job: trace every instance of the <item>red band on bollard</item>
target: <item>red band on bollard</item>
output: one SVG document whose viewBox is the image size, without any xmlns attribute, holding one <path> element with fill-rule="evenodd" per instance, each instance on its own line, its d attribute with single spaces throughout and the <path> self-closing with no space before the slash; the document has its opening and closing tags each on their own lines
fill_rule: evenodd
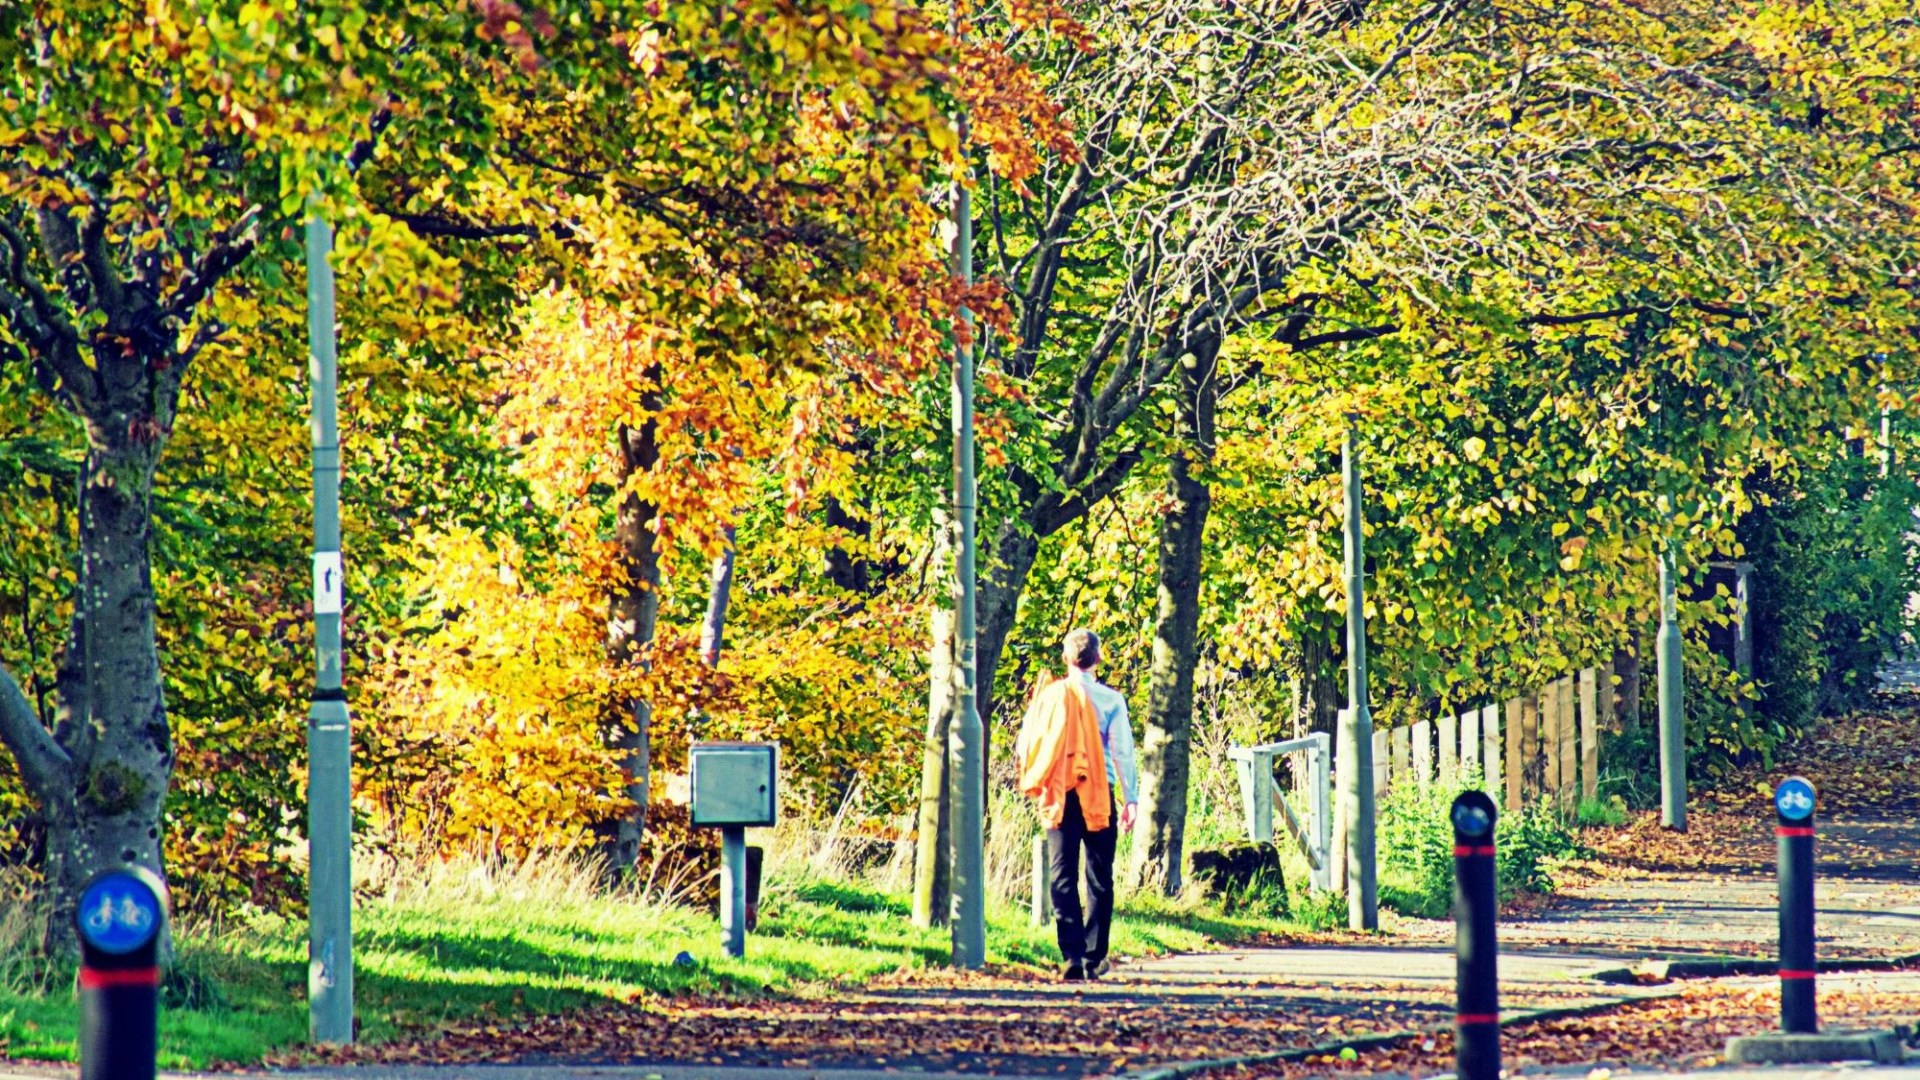
<svg viewBox="0 0 1920 1080">
<path fill-rule="evenodd" d="M 1816 833 L 1812 826 L 1776 826 L 1776 837 L 1812 837 Z"/>
<path fill-rule="evenodd" d="M 1782 970 L 1778 973 L 1781 979 L 1801 979 L 1810 980 L 1816 978 L 1816 972 L 1812 971 L 1796 970 Z"/>
<path fill-rule="evenodd" d="M 1473 1025 L 1498 1025 L 1500 1018 L 1498 1013 L 1490 1013 L 1486 1014 L 1457 1014 L 1457 1024 L 1462 1026 Z"/>
<path fill-rule="evenodd" d="M 1455 845 L 1453 854 L 1458 857 L 1480 856 L 1493 857 L 1496 853 L 1495 847 L 1491 845 L 1470 846 L 1466 845 Z"/>
<path fill-rule="evenodd" d="M 117 970 L 103 970 L 88 968 L 80 968 L 78 982 L 82 989 L 92 990 L 116 987 L 150 987 L 159 985 L 159 971 L 157 967 Z"/>
</svg>

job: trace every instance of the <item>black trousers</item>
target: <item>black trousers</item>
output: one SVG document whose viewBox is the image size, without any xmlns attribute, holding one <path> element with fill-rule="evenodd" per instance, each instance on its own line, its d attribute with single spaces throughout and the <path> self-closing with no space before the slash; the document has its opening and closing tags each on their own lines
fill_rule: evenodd
<svg viewBox="0 0 1920 1080">
<path fill-rule="evenodd" d="M 1077 793 L 1068 793 L 1061 826 L 1046 832 L 1051 874 L 1050 893 L 1055 915 L 1057 941 L 1064 961 L 1090 967 L 1107 958 L 1114 901 L 1113 866 L 1118 836 L 1118 811 L 1110 812 L 1108 828 L 1095 832 L 1088 832 Z M 1083 915 L 1079 889 L 1081 850 L 1085 850 L 1085 873 L 1089 907 Z"/>
</svg>

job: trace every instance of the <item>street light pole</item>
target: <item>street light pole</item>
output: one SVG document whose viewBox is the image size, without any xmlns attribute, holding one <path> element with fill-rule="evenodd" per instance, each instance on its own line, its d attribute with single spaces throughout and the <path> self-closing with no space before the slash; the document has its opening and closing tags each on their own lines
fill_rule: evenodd
<svg viewBox="0 0 1920 1080">
<path fill-rule="evenodd" d="M 334 281 L 329 259 L 332 235 L 329 223 L 316 213 L 306 228 L 314 511 L 313 594 L 317 667 L 308 725 L 309 949 L 310 1036 L 313 1042 L 342 1044 L 353 1042 L 353 968 L 351 950 L 351 868 L 349 715 L 342 686 L 342 566 L 340 546 L 339 487 Z"/>
<path fill-rule="evenodd" d="M 1372 725 L 1368 700 L 1364 606 L 1364 560 L 1362 490 L 1354 436 L 1350 425 L 1344 437 L 1342 466 L 1345 495 L 1345 553 L 1347 582 L 1347 663 L 1349 707 L 1344 718 L 1340 750 L 1348 759 L 1340 763 L 1342 812 L 1347 823 L 1348 907 L 1350 930 L 1374 930 L 1378 929 Z"/>
<path fill-rule="evenodd" d="M 974 460 L 974 349 L 965 332 L 972 324 L 971 313 L 963 307 L 957 312 L 952 412 L 955 503 L 958 531 L 956 557 L 958 592 L 955 615 L 955 713 L 951 743 L 953 764 L 949 769 L 953 827 L 951 958 L 954 967 L 976 970 L 985 964 L 984 799 L 984 735 L 976 698 L 976 591 L 975 587 L 976 483 Z M 965 285 L 972 279 L 970 199 L 963 173 L 955 182 L 955 275 Z M 959 123 L 962 146 L 967 135 L 964 115 Z"/>
<path fill-rule="evenodd" d="M 1660 621 L 1657 643 L 1660 766 L 1662 797 L 1662 826 L 1678 831 L 1686 831 L 1686 748 L 1684 722 L 1684 681 L 1681 634 L 1677 625 L 1676 544 L 1667 540 L 1661 553 L 1659 567 Z"/>
</svg>

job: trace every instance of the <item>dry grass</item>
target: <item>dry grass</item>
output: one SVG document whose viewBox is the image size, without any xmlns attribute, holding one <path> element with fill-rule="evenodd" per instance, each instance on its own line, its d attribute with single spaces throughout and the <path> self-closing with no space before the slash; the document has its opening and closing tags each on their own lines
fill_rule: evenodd
<svg viewBox="0 0 1920 1080">
<path fill-rule="evenodd" d="M 50 980 L 55 978 L 49 967 L 38 954 L 46 917 L 34 879 L 18 868 L 0 868 L 0 991 L 16 994 L 48 992 Z"/>
</svg>

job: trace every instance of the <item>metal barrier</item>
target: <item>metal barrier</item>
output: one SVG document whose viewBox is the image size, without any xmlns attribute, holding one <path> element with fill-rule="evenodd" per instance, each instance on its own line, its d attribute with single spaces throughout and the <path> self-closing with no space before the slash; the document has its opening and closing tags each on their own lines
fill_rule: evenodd
<svg viewBox="0 0 1920 1080">
<path fill-rule="evenodd" d="M 1331 744 L 1328 733 L 1317 732 L 1304 737 L 1251 747 L 1233 747 L 1229 752 L 1238 773 L 1249 837 L 1256 842 L 1274 840 L 1274 812 L 1277 807 L 1283 824 L 1303 852 L 1311 869 L 1310 884 L 1315 891 L 1329 891 L 1332 887 L 1332 821 L 1330 788 Z M 1307 760 L 1306 782 L 1311 803 L 1308 825 L 1303 826 L 1273 774 L 1274 758 L 1289 753 L 1305 753 Z"/>
</svg>

